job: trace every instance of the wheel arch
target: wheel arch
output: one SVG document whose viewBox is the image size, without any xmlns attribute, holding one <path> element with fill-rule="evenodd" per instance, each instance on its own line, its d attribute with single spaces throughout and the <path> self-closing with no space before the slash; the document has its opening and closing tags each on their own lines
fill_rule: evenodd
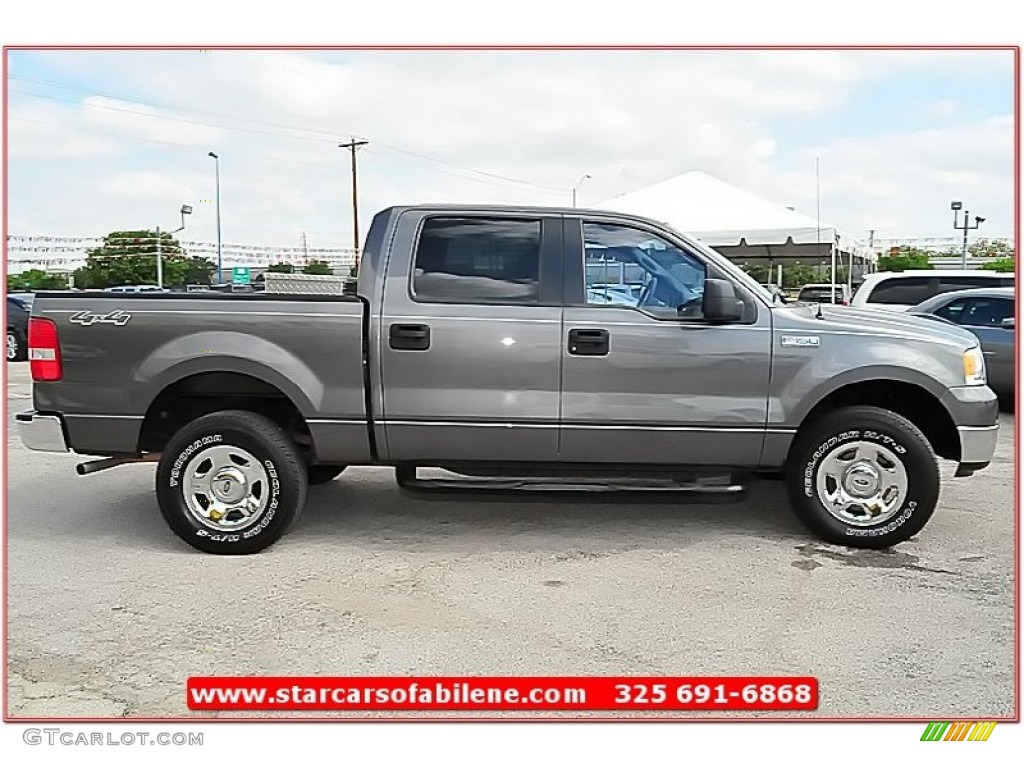
<svg viewBox="0 0 1024 768">
<path fill-rule="evenodd" d="M 322 404 L 326 386 L 305 363 L 283 347 L 256 335 L 231 331 L 204 331 L 174 338 L 151 352 L 139 365 L 135 372 L 136 384 L 144 384 L 132 389 L 144 402 L 135 403 L 138 413 L 148 408 L 155 392 L 161 392 L 176 382 L 191 376 L 208 372 L 231 372 L 262 380 L 286 395 L 305 416 L 315 413 Z"/>
<path fill-rule="evenodd" d="M 147 408 L 139 434 L 138 452 L 160 452 L 173 435 L 186 424 L 204 415 L 223 410 L 242 410 L 262 414 L 280 426 L 292 439 L 309 460 L 316 454 L 314 441 L 301 408 L 290 395 L 266 378 L 233 370 L 207 370 L 178 377 L 162 388 Z"/>
<path fill-rule="evenodd" d="M 937 455 L 945 459 L 960 461 L 960 440 L 954 420 L 932 387 L 927 386 L 918 381 L 888 378 L 867 378 L 844 383 L 823 394 L 807 408 L 800 421 L 798 432 L 824 415 L 839 408 L 857 405 L 868 405 L 887 409 L 902 416 L 912 423 L 923 433 Z"/>
</svg>

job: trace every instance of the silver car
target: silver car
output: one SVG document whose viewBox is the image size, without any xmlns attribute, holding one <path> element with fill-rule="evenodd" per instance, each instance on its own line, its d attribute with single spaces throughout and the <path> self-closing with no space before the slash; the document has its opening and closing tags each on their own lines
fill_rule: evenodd
<svg viewBox="0 0 1024 768">
<path fill-rule="evenodd" d="M 910 312 L 925 315 L 931 315 L 961 326 L 972 332 L 980 341 L 985 358 L 989 386 L 1003 398 L 1013 398 L 1015 384 L 1015 289 L 1011 287 L 994 287 L 963 290 L 939 294 L 915 306 Z"/>
</svg>

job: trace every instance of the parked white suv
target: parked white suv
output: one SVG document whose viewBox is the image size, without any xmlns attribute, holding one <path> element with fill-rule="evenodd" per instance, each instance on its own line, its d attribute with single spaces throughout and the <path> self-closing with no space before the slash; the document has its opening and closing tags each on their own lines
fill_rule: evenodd
<svg viewBox="0 0 1024 768">
<path fill-rule="evenodd" d="M 981 270 L 909 270 L 901 272 L 880 272 L 867 275 L 853 297 L 851 304 L 855 307 L 872 307 L 889 310 L 904 311 L 938 294 L 964 289 L 977 288 L 1011 287 L 1015 285 L 1014 273 L 1003 273 Z"/>
</svg>

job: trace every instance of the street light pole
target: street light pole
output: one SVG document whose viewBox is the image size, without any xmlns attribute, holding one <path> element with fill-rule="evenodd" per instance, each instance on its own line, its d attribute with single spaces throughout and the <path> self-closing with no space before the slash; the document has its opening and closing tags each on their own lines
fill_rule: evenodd
<svg viewBox="0 0 1024 768">
<path fill-rule="evenodd" d="M 572 206 L 574 209 L 577 205 L 577 193 L 578 189 L 582 186 L 584 182 L 592 177 L 588 174 L 584 174 L 577 184 L 573 187 L 572 192 Z"/>
<path fill-rule="evenodd" d="M 215 160 L 216 190 L 216 217 L 217 239 L 217 280 L 218 284 L 223 283 L 222 266 L 222 250 L 221 227 L 220 192 L 219 156 L 211 151 L 207 154 Z"/>
<path fill-rule="evenodd" d="M 163 287 L 162 241 L 161 234 L 161 230 L 159 226 L 156 227 L 156 259 L 157 285 L 161 290 Z M 168 234 L 175 234 L 185 229 L 185 216 L 192 213 L 192 207 L 186 204 L 183 204 L 180 211 L 181 217 L 181 226 Z"/>
<path fill-rule="evenodd" d="M 962 201 L 953 201 L 951 204 L 951 209 L 954 213 L 954 229 L 962 230 L 963 234 L 961 264 L 962 269 L 966 269 L 968 254 L 968 232 L 971 230 L 977 230 L 981 224 L 985 221 L 984 217 L 974 216 L 974 226 L 970 225 L 970 215 L 968 210 L 964 210 L 964 219 L 961 225 L 959 221 L 959 212 L 963 206 Z"/>
<path fill-rule="evenodd" d="M 163 270 L 162 259 L 161 236 L 160 226 L 156 226 L 156 257 L 157 285 L 161 290 L 163 287 Z"/>
</svg>

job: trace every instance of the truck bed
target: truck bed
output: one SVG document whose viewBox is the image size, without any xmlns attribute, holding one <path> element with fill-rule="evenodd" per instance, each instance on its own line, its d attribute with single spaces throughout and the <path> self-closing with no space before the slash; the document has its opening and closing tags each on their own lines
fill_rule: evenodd
<svg viewBox="0 0 1024 768">
<path fill-rule="evenodd" d="M 203 293 L 119 294 L 104 292 L 49 292 L 38 294 L 32 315 L 55 321 L 60 338 L 63 373 L 61 381 L 35 383 L 35 408 L 42 413 L 50 411 L 64 415 L 69 446 L 78 452 L 108 455 L 135 455 L 145 448 L 145 432 L 161 424 L 179 422 L 183 414 L 161 410 L 171 392 L 186 392 L 198 400 L 238 400 L 250 396 L 286 396 L 298 409 L 320 461 L 368 461 L 371 456 L 366 403 L 366 304 L 357 296 L 309 296 Z M 176 397 L 172 411 L 187 407 Z"/>
</svg>

